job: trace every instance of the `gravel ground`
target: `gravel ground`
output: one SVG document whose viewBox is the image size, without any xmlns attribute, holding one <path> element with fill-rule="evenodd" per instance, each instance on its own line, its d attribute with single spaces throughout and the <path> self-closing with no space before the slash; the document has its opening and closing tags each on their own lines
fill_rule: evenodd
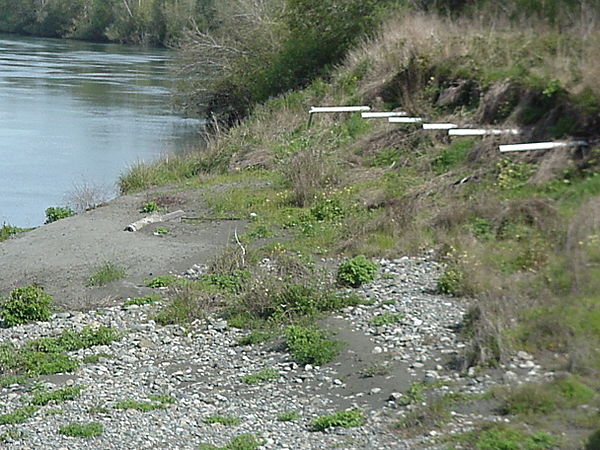
<svg viewBox="0 0 600 450">
<path fill-rule="evenodd" d="M 0 330 L 0 340 L 20 345 L 28 339 L 59 334 L 62 330 L 104 325 L 124 332 L 123 338 L 113 344 L 72 352 L 79 359 L 101 353 L 109 354 L 97 363 L 83 364 L 75 373 L 41 377 L 47 390 L 70 386 L 85 386 L 76 400 L 44 406 L 24 424 L 0 426 L 0 435 L 22 433 L 21 437 L 1 444 L 8 449 L 132 449 L 155 448 L 191 449 L 205 443 L 223 446 L 240 434 L 251 433 L 261 437 L 265 449 L 314 449 L 331 448 L 392 449 L 435 448 L 440 431 L 430 430 L 412 440 L 404 439 L 391 425 L 417 406 L 405 404 L 403 392 L 414 382 L 435 382 L 441 392 L 483 392 L 496 383 L 546 376 L 527 354 L 520 354 L 510 366 L 495 374 L 460 373 L 450 365 L 465 345 L 454 331 L 465 313 L 466 302 L 434 294 L 435 282 L 442 268 L 428 257 L 381 261 L 381 273 L 376 281 L 355 291 L 373 301 L 370 305 L 349 308 L 323 321 L 346 344 L 338 360 L 324 367 L 298 366 L 281 345 L 271 343 L 242 347 L 237 341 L 248 332 L 229 327 L 225 321 L 215 318 L 196 322 L 188 327 L 156 325 L 151 318 L 159 305 L 114 307 L 88 312 L 60 313 L 47 323 L 37 323 Z M 366 424 L 357 428 L 335 428 L 322 432 L 311 431 L 311 419 L 349 407 L 359 407 L 365 412 Z M 147 412 L 115 409 L 116 402 L 128 399 L 147 401 L 150 395 L 171 395 L 175 401 L 163 408 Z M 444 429 L 445 434 L 468 429 L 478 422 L 498 419 L 488 411 L 476 413 L 452 411 L 453 419 Z M 103 435 L 88 439 L 67 437 L 58 433 L 59 427 L 73 422 L 100 422 L 104 427 Z M 32 394 L 24 388 L 16 385 L 1 389 L 0 415 L 27 404 Z M 263 369 L 276 369 L 279 379 L 250 386 L 240 380 L 242 376 L 257 373 Z M 205 423 L 206 418 L 215 414 L 239 418 L 241 422 L 236 427 Z M 374 326 L 372 319 L 385 313 L 399 317 L 398 323 Z M 278 414 L 293 410 L 300 412 L 298 420 L 286 422 L 277 420 Z"/>
</svg>

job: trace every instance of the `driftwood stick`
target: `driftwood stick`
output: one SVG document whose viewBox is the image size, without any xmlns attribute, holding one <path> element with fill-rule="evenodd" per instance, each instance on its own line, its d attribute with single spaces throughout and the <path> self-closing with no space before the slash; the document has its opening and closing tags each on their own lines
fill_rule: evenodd
<svg viewBox="0 0 600 450">
<path fill-rule="evenodd" d="M 237 228 L 235 228 L 234 233 L 235 238 L 236 242 L 239 246 L 241 248 L 242 254 L 241 259 L 242 267 L 246 266 L 245 265 L 245 260 L 246 250 L 240 241 L 237 232 Z"/>
<path fill-rule="evenodd" d="M 130 224 L 124 230 L 132 232 L 138 231 L 148 225 L 153 223 L 164 222 L 180 219 L 186 214 L 182 209 L 177 211 L 165 214 L 154 213 L 137 221 Z"/>
</svg>

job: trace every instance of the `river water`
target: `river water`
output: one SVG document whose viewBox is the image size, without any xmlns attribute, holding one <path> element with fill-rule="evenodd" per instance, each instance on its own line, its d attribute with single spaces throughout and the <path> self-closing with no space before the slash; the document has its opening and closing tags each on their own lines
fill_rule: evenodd
<svg viewBox="0 0 600 450">
<path fill-rule="evenodd" d="M 129 165 L 139 161 L 151 161 L 161 156 L 184 151 L 196 141 L 201 122 L 180 117 L 170 109 L 172 71 L 174 54 L 166 50 L 147 49 L 109 44 L 96 44 L 73 41 L 21 37 L 0 34 L 0 226 L 4 223 L 22 227 L 38 226 L 44 222 L 44 210 L 50 206 L 64 205 L 78 188 L 86 186 L 114 196 L 116 179 Z"/>
</svg>

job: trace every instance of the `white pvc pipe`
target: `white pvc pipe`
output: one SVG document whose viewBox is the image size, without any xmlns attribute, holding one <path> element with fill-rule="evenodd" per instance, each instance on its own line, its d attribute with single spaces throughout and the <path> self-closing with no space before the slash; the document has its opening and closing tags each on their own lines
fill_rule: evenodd
<svg viewBox="0 0 600 450">
<path fill-rule="evenodd" d="M 447 130 L 451 129 L 458 128 L 458 125 L 449 123 L 426 123 L 424 124 L 423 125 L 423 129 L 426 130 Z"/>
<path fill-rule="evenodd" d="M 399 111 L 397 112 L 369 112 L 363 113 L 361 114 L 362 118 L 368 119 L 369 118 L 385 118 L 396 117 L 407 116 L 408 114 L 409 113 L 403 111 Z"/>
<path fill-rule="evenodd" d="M 497 135 L 505 135 L 509 134 L 512 135 L 516 135 L 520 134 L 520 130 L 516 129 L 449 129 L 449 136 L 474 136 Z"/>
<path fill-rule="evenodd" d="M 387 120 L 391 123 L 418 123 L 422 122 L 423 119 L 419 117 L 391 117 Z"/>
<path fill-rule="evenodd" d="M 500 145 L 499 148 L 501 152 L 523 151 L 542 150 L 546 150 L 558 148 L 562 147 L 575 146 L 583 146 L 588 144 L 584 141 L 575 141 L 573 142 L 550 142 L 530 143 L 520 144 Z"/>
<path fill-rule="evenodd" d="M 343 106 L 339 107 L 311 107 L 309 114 L 320 113 L 328 113 L 349 112 L 355 112 L 370 111 L 371 108 L 368 106 Z"/>
</svg>

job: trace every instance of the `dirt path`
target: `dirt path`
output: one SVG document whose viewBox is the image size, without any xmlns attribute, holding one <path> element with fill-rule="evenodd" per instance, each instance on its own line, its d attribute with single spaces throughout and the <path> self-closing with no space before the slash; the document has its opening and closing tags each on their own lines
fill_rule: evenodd
<svg viewBox="0 0 600 450">
<path fill-rule="evenodd" d="M 122 196 L 97 209 L 43 226 L 0 243 L 0 295 L 5 295 L 13 288 L 34 283 L 43 286 L 54 298 L 57 304 L 69 310 L 87 310 L 104 305 L 115 304 L 127 297 L 143 295 L 149 291 L 144 286 L 144 278 L 175 272 L 182 272 L 194 265 L 206 263 L 227 244 L 233 241 L 235 229 L 241 232 L 244 226 L 242 221 L 162 223 L 151 225 L 139 232 L 132 233 L 123 230 L 130 223 L 146 215 L 139 212 L 142 205 L 152 197 L 168 196 L 174 204 L 168 210 L 183 209 L 188 216 L 205 216 L 208 212 L 203 203 L 200 191 L 169 192 L 166 188 L 133 195 Z M 88 279 L 98 266 L 108 261 L 126 268 L 127 277 L 101 288 L 86 287 Z M 155 236 L 154 231 L 161 226 L 169 230 L 169 235 Z"/>
</svg>

